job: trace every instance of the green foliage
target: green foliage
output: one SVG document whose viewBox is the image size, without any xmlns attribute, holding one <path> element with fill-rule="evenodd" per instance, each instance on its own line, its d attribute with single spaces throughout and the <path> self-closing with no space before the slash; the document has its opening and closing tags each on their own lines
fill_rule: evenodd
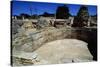
<svg viewBox="0 0 100 67">
<path fill-rule="evenodd" d="M 78 17 L 83 21 L 87 21 L 89 17 L 89 15 L 88 8 L 85 6 L 81 6 L 81 7 L 77 15 L 77 17 Z"/>
<path fill-rule="evenodd" d="M 49 12 L 45 12 L 40 16 L 49 17 L 54 17 L 54 14 L 48 13 Z"/>
<path fill-rule="evenodd" d="M 24 18 L 22 17 L 26 18 L 30 18 L 30 15 L 23 13 L 19 15 L 21 16 L 19 17 Z"/>
<path fill-rule="evenodd" d="M 59 6 L 56 11 L 56 18 L 59 19 L 68 19 L 69 17 L 70 16 L 68 7 L 65 5 L 63 6 Z"/>
<path fill-rule="evenodd" d="M 81 6 L 77 15 L 74 19 L 73 25 L 71 26 L 76 27 L 82 27 L 87 26 L 88 18 L 89 20 L 89 15 L 88 8 L 85 6 Z"/>
</svg>

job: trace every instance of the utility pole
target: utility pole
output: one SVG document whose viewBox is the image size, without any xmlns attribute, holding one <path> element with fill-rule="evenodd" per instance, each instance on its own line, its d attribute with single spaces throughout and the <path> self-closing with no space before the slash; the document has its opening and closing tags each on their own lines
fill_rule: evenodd
<svg viewBox="0 0 100 67">
<path fill-rule="evenodd" d="M 30 13 L 32 17 L 32 7 L 30 5 Z"/>
<path fill-rule="evenodd" d="M 34 11 L 36 12 L 36 19 L 38 19 L 38 12 L 36 7 Z"/>
<path fill-rule="evenodd" d="M 30 14 L 32 18 L 32 6 L 30 4 Z"/>
<path fill-rule="evenodd" d="M 56 20 L 56 11 L 55 13 L 55 22 Z"/>
</svg>

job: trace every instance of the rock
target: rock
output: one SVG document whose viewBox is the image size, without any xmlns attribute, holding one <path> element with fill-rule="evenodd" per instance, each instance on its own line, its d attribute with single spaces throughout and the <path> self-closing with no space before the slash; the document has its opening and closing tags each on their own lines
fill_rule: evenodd
<svg viewBox="0 0 100 67">
<path fill-rule="evenodd" d="M 44 60 L 39 57 L 38 58 L 38 54 L 34 52 L 27 52 L 15 50 L 13 50 L 13 57 L 12 55 L 13 59 L 13 66 L 21 66 L 26 65 L 24 66 L 29 65 L 34 65 L 43 64 L 47 64 L 48 62 Z"/>
<path fill-rule="evenodd" d="M 23 32 L 21 31 L 17 34 L 19 35 L 14 38 L 16 39 L 13 39 L 13 44 L 12 44 L 16 49 L 21 50 L 22 49 L 24 51 L 31 51 L 31 52 L 35 50 L 41 46 L 45 43 L 55 40 L 60 39 L 62 39 L 70 35 L 70 33 L 68 33 L 66 34 L 67 31 L 66 28 L 57 29 L 53 27 L 48 27 L 40 30 L 36 30 L 34 31 L 31 29 L 27 30 Z M 32 31 L 29 31 L 30 30 Z"/>
<path fill-rule="evenodd" d="M 77 62 L 81 62 L 92 61 L 92 57 L 93 58 L 89 51 L 87 47 L 88 44 L 82 41 L 74 39 L 65 39 L 63 38 L 67 38 L 65 37 L 70 38 L 72 31 L 71 33 L 71 29 L 66 29 L 66 27 L 60 28 L 59 29 L 52 27 L 45 27 L 45 28 L 38 30 L 27 29 L 28 30 L 21 31 L 14 36 L 12 43 L 13 47 L 12 51 L 14 52 L 13 55 L 14 59 L 15 57 L 14 64 L 17 65 L 30 65 L 47 64 L 51 64 L 64 63 Z M 36 53 L 36 59 L 34 53 Z M 31 30 L 33 31 L 28 31 Z M 59 40 L 62 39 L 64 40 Z M 15 60 L 17 59 L 18 61 Z M 28 56 L 29 54 L 29 58 Z"/>
<path fill-rule="evenodd" d="M 32 53 L 27 52 L 19 51 L 15 49 L 13 51 L 13 57 L 12 55 L 13 59 L 13 62 L 15 66 L 18 65 L 16 66 L 23 65 L 33 65 L 34 63 L 33 62 L 34 58 L 38 57 L 37 56 L 37 54 L 32 52 Z"/>
<path fill-rule="evenodd" d="M 31 52 L 33 51 L 32 44 L 32 42 L 28 42 L 30 43 L 24 43 L 26 44 L 22 45 L 20 49 L 22 49 L 19 51 Z"/>
<path fill-rule="evenodd" d="M 77 62 L 83 62 L 86 61 L 84 62 L 88 61 L 86 62 L 90 61 L 94 61 L 92 60 L 93 58 L 93 57 L 90 53 L 87 47 L 88 44 L 82 41 L 74 39 L 64 39 L 62 40 L 58 40 L 47 43 L 39 48 L 35 51 L 38 55 L 38 56 L 42 58 L 43 60 L 48 61 L 48 64 L 53 64 L 62 63 Z"/>
<path fill-rule="evenodd" d="M 12 34 L 14 34 L 18 33 L 18 29 L 21 27 L 17 24 L 15 23 L 12 23 Z"/>
<path fill-rule="evenodd" d="M 34 28 L 34 24 L 33 26 L 32 22 L 25 22 L 22 27 L 26 29 L 25 30 Z"/>
<path fill-rule="evenodd" d="M 35 31 L 36 31 L 36 27 L 35 29 L 34 24 L 31 23 L 33 22 L 25 22 L 22 27 L 21 30 L 22 28 L 24 33 L 26 33 L 26 35 L 30 35 L 31 34 Z M 22 30 L 20 31 L 21 33 L 22 31 Z"/>
<path fill-rule="evenodd" d="M 14 20 L 12 20 L 12 34 L 14 34 L 18 33 L 18 29 L 23 25 L 23 22 L 18 21 Z"/>
<path fill-rule="evenodd" d="M 46 18 L 40 17 L 42 18 L 38 19 L 37 25 L 38 27 L 37 26 L 38 29 L 50 26 L 50 20 L 49 22 Z"/>
<path fill-rule="evenodd" d="M 29 59 L 35 59 L 37 57 L 37 53 L 33 52 L 27 52 L 15 50 L 13 50 L 13 55 L 12 56 L 20 58 Z"/>
</svg>

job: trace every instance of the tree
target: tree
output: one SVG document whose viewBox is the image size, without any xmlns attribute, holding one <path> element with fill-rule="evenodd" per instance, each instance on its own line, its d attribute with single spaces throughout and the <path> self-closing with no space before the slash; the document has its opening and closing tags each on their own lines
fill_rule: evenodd
<svg viewBox="0 0 100 67">
<path fill-rule="evenodd" d="M 61 6 L 59 6 L 56 11 L 56 18 L 59 19 L 68 19 L 70 14 L 69 15 L 69 10 L 67 6 L 65 5 Z"/>
<path fill-rule="evenodd" d="M 31 16 L 27 14 L 23 13 L 19 15 L 21 16 L 19 17 L 24 18 L 22 17 L 29 19 Z"/>
<path fill-rule="evenodd" d="M 41 15 L 39 16 L 48 17 L 54 17 L 54 14 L 48 13 L 49 12 L 45 12 Z"/>
<path fill-rule="evenodd" d="M 46 17 L 50 16 L 49 15 L 49 13 L 45 12 L 44 12 L 43 16 Z"/>
<path fill-rule="evenodd" d="M 88 8 L 85 6 L 81 6 L 81 7 L 78 13 L 78 17 L 84 21 L 88 21 L 89 17 Z"/>
<path fill-rule="evenodd" d="M 77 15 L 74 19 L 74 24 L 72 26 L 76 27 L 80 27 L 87 26 L 88 18 L 89 20 L 89 15 L 88 8 L 85 6 L 81 6 Z"/>
</svg>

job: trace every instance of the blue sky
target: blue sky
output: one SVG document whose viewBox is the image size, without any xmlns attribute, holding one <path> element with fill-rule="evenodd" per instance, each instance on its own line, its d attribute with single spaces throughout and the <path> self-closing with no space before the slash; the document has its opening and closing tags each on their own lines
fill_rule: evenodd
<svg viewBox="0 0 100 67">
<path fill-rule="evenodd" d="M 44 13 L 45 12 L 51 13 L 55 13 L 58 6 L 61 6 L 65 4 L 53 3 L 49 3 L 39 2 L 35 2 L 21 1 L 12 1 L 12 15 L 20 15 L 22 13 L 30 14 L 30 6 L 32 9 L 32 14 L 38 14 L 39 15 Z M 81 5 L 71 4 L 66 4 L 68 7 L 71 15 L 77 15 L 77 13 Z M 88 5 L 88 10 L 90 15 L 94 15 L 97 14 L 97 7 L 93 5 Z"/>
</svg>

